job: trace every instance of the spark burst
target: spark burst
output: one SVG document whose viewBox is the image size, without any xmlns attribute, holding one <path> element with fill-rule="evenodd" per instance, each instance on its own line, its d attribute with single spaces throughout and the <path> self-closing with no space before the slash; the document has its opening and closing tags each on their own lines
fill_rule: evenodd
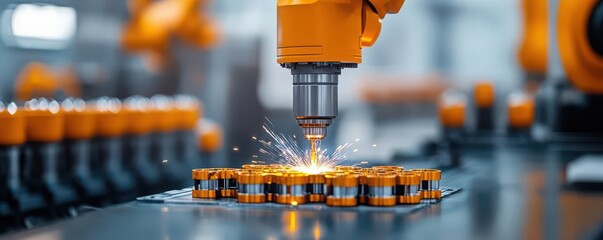
<svg viewBox="0 0 603 240">
<path fill-rule="evenodd" d="M 313 174 L 333 170 L 335 166 L 347 160 L 347 154 L 351 151 L 347 150 L 354 144 L 348 143 L 340 145 L 333 151 L 329 151 L 329 149 L 322 149 L 319 142 L 317 147 L 317 159 L 316 164 L 313 164 L 311 160 L 311 151 L 306 148 L 302 148 L 295 140 L 295 135 L 291 136 L 276 132 L 272 123 L 267 119 L 267 123 L 264 124 L 263 129 L 272 139 L 272 141 L 258 140 L 262 145 L 259 151 L 261 154 L 265 155 L 268 160 L 288 166 L 297 171 Z"/>
</svg>

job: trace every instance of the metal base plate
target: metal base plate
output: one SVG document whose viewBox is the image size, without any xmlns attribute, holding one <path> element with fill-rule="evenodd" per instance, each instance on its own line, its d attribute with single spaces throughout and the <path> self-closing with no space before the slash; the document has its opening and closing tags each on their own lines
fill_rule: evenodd
<svg viewBox="0 0 603 240">
<path fill-rule="evenodd" d="M 328 206 L 324 203 L 313 203 L 301 204 L 296 206 L 273 203 L 272 202 L 259 204 L 238 203 L 236 199 L 231 198 L 215 199 L 202 199 L 192 198 L 191 187 L 179 190 L 173 190 L 162 193 L 137 198 L 137 202 L 141 203 L 156 204 L 196 205 L 204 205 L 219 206 L 227 208 L 260 208 L 264 209 L 268 208 L 277 209 L 315 210 L 325 211 L 330 209 L 335 210 L 344 209 L 362 211 L 383 211 L 399 213 L 410 213 L 428 206 L 439 202 L 443 199 L 453 194 L 460 192 L 463 189 L 457 188 L 442 188 L 442 199 L 438 200 L 422 200 L 421 204 L 405 205 L 398 205 L 390 207 L 379 207 L 363 205 L 360 205 L 356 207 L 332 207 Z"/>
</svg>

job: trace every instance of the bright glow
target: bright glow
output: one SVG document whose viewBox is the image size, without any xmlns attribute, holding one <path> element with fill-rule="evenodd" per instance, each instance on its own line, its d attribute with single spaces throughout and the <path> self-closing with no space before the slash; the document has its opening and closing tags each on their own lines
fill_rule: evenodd
<svg viewBox="0 0 603 240">
<path fill-rule="evenodd" d="M 312 165 L 310 166 L 299 166 L 291 168 L 293 169 L 293 170 L 305 173 L 312 174 L 318 174 L 324 172 L 332 171 L 334 168 L 330 166 L 320 165 Z"/>
<path fill-rule="evenodd" d="M 14 115 L 17 111 L 18 109 L 17 105 L 13 102 L 9 103 L 5 108 L 0 101 L 0 112 L 4 110 L 8 110 L 7 111 L 10 115 Z"/>
<path fill-rule="evenodd" d="M 61 106 L 64 111 L 71 112 L 69 111 L 83 112 L 86 108 L 86 104 L 84 100 L 80 98 L 67 98 L 62 102 Z"/>
<path fill-rule="evenodd" d="M 38 110 L 39 106 L 38 101 L 37 99 L 33 99 L 31 100 L 26 102 L 25 105 L 25 109 L 30 110 Z"/>
<path fill-rule="evenodd" d="M 74 9 L 70 7 L 62 7 L 50 5 L 20 4 L 13 10 L 11 25 L 13 35 L 17 37 L 41 39 L 45 40 L 64 41 L 70 40 L 74 36 L 76 25 L 76 13 Z"/>
<path fill-rule="evenodd" d="M 122 104 L 120 100 L 116 98 L 102 97 L 96 101 L 96 107 L 98 111 L 104 112 L 108 112 L 117 113 L 122 110 Z"/>
<path fill-rule="evenodd" d="M 14 115 L 17 111 L 18 107 L 17 106 L 14 102 L 12 102 L 5 106 L 4 103 L 0 102 L 0 112 L 2 112 L 6 110 L 10 115 Z"/>
<path fill-rule="evenodd" d="M 269 142 L 264 140 L 258 139 L 262 146 L 259 151 L 268 160 L 282 164 L 298 171 L 310 174 L 316 174 L 328 171 L 333 170 L 335 166 L 341 163 L 347 159 L 348 150 L 353 144 L 347 143 L 339 146 L 333 151 L 321 148 L 319 145 L 315 146 L 316 150 L 316 157 L 317 161 L 313 163 L 311 156 L 311 150 L 301 148 L 292 136 L 279 133 L 272 130 L 273 126 L 271 122 L 267 120 L 268 123 L 263 126 L 264 131 L 269 134 L 273 141 Z"/>
<path fill-rule="evenodd" d="M 58 102 L 54 100 L 48 103 L 48 108 L 49 112 L 51 112 L 53 114 L 57 114 L 60 110 L 60 106 Z"/>
<path fill-rule="evenodd" d="M 124 107 L 129 110 L 134 111 L 149 111 L 151 106 L 150 100 L 147 98 L 137 95 L 136 96 L 128 97 L 124 102 Z"/>
</svg>

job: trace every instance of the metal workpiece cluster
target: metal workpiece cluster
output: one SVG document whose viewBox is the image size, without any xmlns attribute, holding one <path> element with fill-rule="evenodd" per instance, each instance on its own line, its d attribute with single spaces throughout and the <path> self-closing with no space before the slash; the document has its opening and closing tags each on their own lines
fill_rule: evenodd
<svg viewBox="0 0 603 240">
<path fill-rule="evenodd" d="M 194 131 L 201 111 L 200 102 L 191 96 L 177 96 L 171 97 L 159 95 L 151 98 L 136 96 L 122 100 L 106 97 L 88 101 L 77 98 L 69 98 L 59 101 L 44 98 L 32 99 L 23 103 L 0 103 L 0 204 L 9 204 L 11 210 L 6 212 L 0 211 L 0 216 L 26 215 L 32 212 L 88 204 L 126 201 L 136 196 L 183 186 L 188 180 L 179 173 L 195 167 L 200 163 Z"/>
<path fill-rule="evenodd" d="M 377 166 L 370 168 L 363 168 L 356 166 L 337 166 L 333 171 L 317 174 L 311 174 L 299 172 L 279 164 L 262 165 L 248 164 L 239 169 L 229 168 L 218 168 L 192 169 L 193 186 L 192 197 L 206 199 L 235 198 L 241 203 L 262 203 L 273 202 L 281 204 L 294 205 L 310 203 L 325 203 L 329 206 L 340 207 L 351 207 L 361 205 L 379 206 L 384 207 L 400 204 L 419 204 L 422 199 L 441 199 L 440 185 L 441 171 L 436 169 L 421 169 L 405 170 L 398 166 Z"/>
</svg>

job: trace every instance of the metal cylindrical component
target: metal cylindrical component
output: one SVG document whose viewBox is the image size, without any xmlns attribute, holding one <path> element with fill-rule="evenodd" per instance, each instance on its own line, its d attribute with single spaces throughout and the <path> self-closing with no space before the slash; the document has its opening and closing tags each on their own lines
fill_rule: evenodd
<svg viewBox="0 0 603 240">
<path fill-rule="evenodd" d="M 400 204 L 417 204 L 421 202 L 421 196 L 419 188 L 420 188 L 421 180 L 419 174 L 410 171 L 406 171 L 398 174 L 396 180 L 396 188 L 397 202 Z"/>
<path fill-rule="evenodd" d="M 296 64 L 289 66 L 292 70 L 293 80 L 293 112 L 299 126 L 302 127 L 304 136 L 308 139 L 323 139 L 327 134 L 327 127 L 331 125 L 332 119 L 336 117 L 338 113 L 338 77 L 341 72 L 341 65 L 334 63 L 311 63 L 309 64 Z"/>
<path fill-rule="evenodd" d="M 276 176 L 281 174 L 273 171 L 265 171 L 264 173 L 265 177 L 264 190 L 265 190 L 266 200 L 268 202 L 274 202 L 275 200 L 276 191 L 277 187 L 276 184 Z"/>
<path fill-rule="evenodd" d="M 261 170 L 269 168 L 269 165 L 259 164 L 244 164 L 246 165 L 242 165 L 242 169 L 254 170 L 258 170 L 261 171 Z"/>
<path fill-rule="evenodd" d="M 262 203 L 266 202 L 265 185 L 265 174 L 258 172 L 239 172 L 237 176 L 238 188 L 237 200 L 242 203 Z"/>
<path fill-rule="evenodd" d="M 441 171 L 436 169 L 415 169 L 411 171 L 420 175 L 421 181 L 420 192 L 421 190 L 421 197 L 424 199 L 441 199 L 440 179 L 441 181 Z"/>
<path fill-rule="evenodd" d="M 397 172 L 395 173 L 404 171 L 402 166 L 374 166 L 371 168 L 375 171 L 395 172 Z"/>
<path fill-rule="evenodd" d="M 359 175 L 355 174 L 335 174 L 331 175 L 326 175 L 327 193 L 326 204 L 329 206 L 350 207 L 358 205 L 358 191 Z"/>
<path fill-rule="evenodd" d="M 293 112 L 297 119 L 301 118 L 312 117 L 320 119 L 336 118 L 338 112 L 337 99 L 338 74 L 324 73 L 302 73 L 302 74 L 293 74 L 293 95 L 294 99 Z"/>
<path fill-rule="evenodd" d="M 221 197 L 230 198 L 235 198 L 237 194 L 238 187 L 236 179 L 236 169 L 223 168 L 218 170 L 217 171 L 213 178 L 218 180 L 218 189 Z"/>
<path fill-rule="evenodd" d="M 362 168 L 358 166 L 335 166 L 335 170 L 337 171 L 352 172 L 360 171 Z"/>
<path fill-rule="evenodd" d="M 394 206 L 396 203 L 396 175 L 393 173 L 389 173 L 377 174 L 373 174 L 367 175 L 366 179 L 368 187 L 367 204 L 374 206 Z"/>
<path fill-rule="evenodd" d="M 367 202 L 368 193 L 367 176 L 369 174 L 365 173 L 361 173 L 358 177 L 359 182 L 358 187 L 358 191 L 359 195 L 358 199 L 360 204 L 366 204 Z"/>
<path fill-rule="evenodd" d="M 218 179 L 214 178 L 214 177 L 218 169 L 192 169 L 192 179 L 194 180 L 194 184 L 192 192 L 192 198 L 200 198 L 215 199 L 219 197 L 218 190 Z"/>
<path fill-rule="evenodd" d="M 293 202 L 297 202 L 297 204 L 303 204 L 307 202 L 306 185 L 308 182 L 308 175 L 299 173 L 284 173 L 284 174 L 276 176 L 276 191 L 275 202 L 282 204 L 292 204 Z"/>
<path fill-rule="evenodd" d="M 315 174 L 313 175 L 309 175 L 309 179 L 308 183 L 306 187 L 306 191 L 308 194 L 308 201 L 311 202 L 323 202 L 325 201 L 326 191 L 326 184 L 325 175 L 323 174 Z"/>
</svg>

